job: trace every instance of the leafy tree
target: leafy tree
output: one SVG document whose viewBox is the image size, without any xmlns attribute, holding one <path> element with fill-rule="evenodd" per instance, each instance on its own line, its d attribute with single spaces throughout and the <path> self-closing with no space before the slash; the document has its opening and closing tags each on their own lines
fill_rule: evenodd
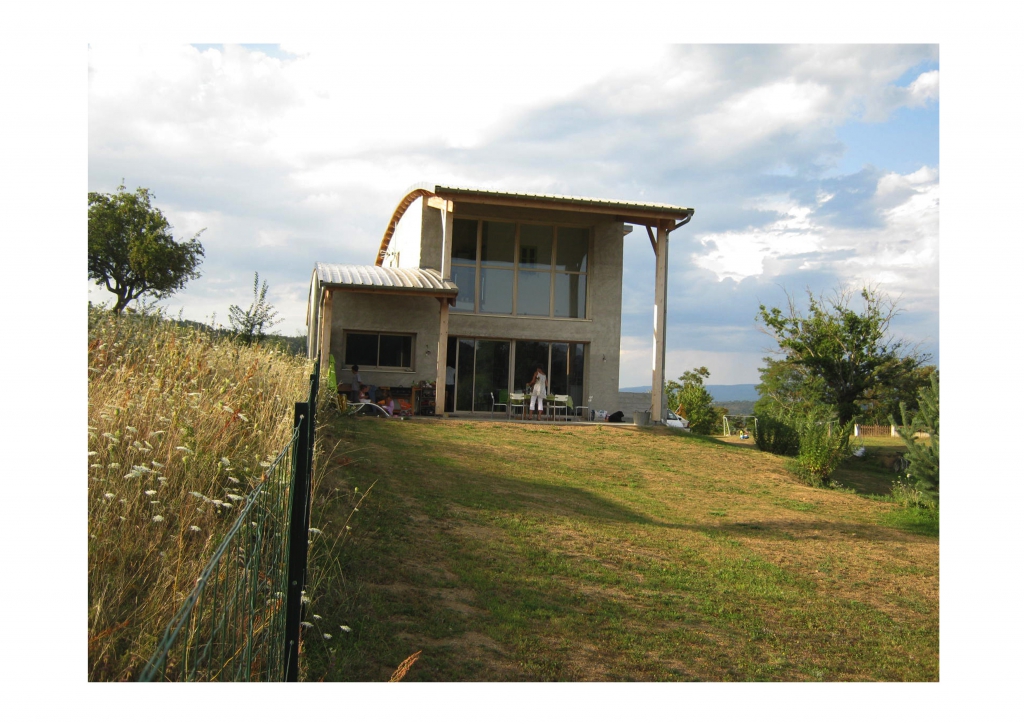
<svg viewBox="0 0 1024 724">
<path fill-rule="evenodd" d="M 867 391 L 859 421 L 863 424 L 890 424 L 890 418 L 902 419 L 901 407 L 905 407 L 912 417 L 919 409 L 919 394 L 930 385 L 930 378 L 938 369 L 933 365 L 923 365 L 896 379 L 885 385 L 879 385 Z"/>
<path fill-rule="evenodd" d="M 906 405 L 901 407 L 902 426 L 897 428 L 897 432 L 906 444 L 907 450 L 906 457 L 909 461 L 908 476 L 914 487 L 927 499 L 937 503 L 939 492 L 939 380 L 937 371 L 930 375 L 928 387 L 921 390 L 918 399 L 918 413 L 910 420 Z M 928 433 L 927 443 L 913 437 L 918 432 Z"/>
<path fill-rule="evenodd" d="M 705 435 L 712 433 L 716 418 L 712 396 L 704 386 L 704 380 L 710 376 L 708 369 L 703 366 L 683 374 L 678 381 L 669 381 L 665 386 L 670 406 L 681 416 L 688 420 L 690 430 L 695 433 Z"/>
<path fill-rule="evenodd" d="M 893 338 L 889 332 L 890 323 L 898 313 L 897 302 L 873 289 L 863 288 L 859 295 L 863 301 L 863 309 L 859 312 L 851 308 L 853 293 L 848 290 L 838 291 L 828 298 L 816 297 L 808 291 L 809 305 L 806 315 L 799 310 L 794 299 L 789 296 L 787 312 L 761 305 L 757 317 L 779 346 L 788 367 L 777 370 L 792 390 L 811 391 L 818 396 L 814 402 L 834 408 L 841 423 L 845 424 L 859 414 L 870 391 L 888 386 L 912 373 L 927 359 L 902 339 Z"/>
<path fill-rule="evenodd" d="M 198 240 L 201 231 L 189 240 L 175 241 L 171 233 L 171 226 L 161 211 L 151 206 L 152 196 L 147 188 L 138 188 L 135 193 L 129 193 L 122 183 L 115 194 L 88 192 L 88 278 L 104 285 L 118 298 L 112 310 L 119 315 L 131 301 L 147 294 L 157 299 L 166 297 L 183 288 L 187 282 L 200 276 L 198 269 L 205 252 Z"/>
<path fill-rule="evenodd" d="M 279 316 L 273 306 L 266 302 L 266 297 L 268 290 L 268 283 L 264 280 L 261 288 L 259 281 L 258 272 L 254 274 L 253 302 L 246 311 L 235 305 L 231 305 L 229 309 L 229 321 L 239 340 L 246 344 L 260 343 L 278 322 Z"/>
<path fill-rule="evenodd" d="M 768 417 L 785 422 L 793 422 L 815 415 L 829 417 L 821 414 L 823 391 L 823 385 L 820 379 L 811 375 L 802 367 L 787 359 L 776 359 L 764 357 L 765 367 L 759 368 L 761 375 L 761 382 L 755 388 L 759 396 L 753 407 L 754 414 L 759 417 Z"/>
</svg>

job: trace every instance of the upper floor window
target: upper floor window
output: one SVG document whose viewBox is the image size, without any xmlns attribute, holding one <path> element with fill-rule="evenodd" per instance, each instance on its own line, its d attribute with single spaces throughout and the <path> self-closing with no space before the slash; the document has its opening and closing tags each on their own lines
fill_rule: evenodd
<svg viewBox="0 0 1024 724">
<path fill-rule="evenodd" d="M 590 243 L 589 229 L 576 227 L 465 219 L 456 218 L 453 226 L 452 277 L 459 290 L 455 307 L 457 311 L 522 316 L 586 318 L 586 292 Z"/>
</svg>

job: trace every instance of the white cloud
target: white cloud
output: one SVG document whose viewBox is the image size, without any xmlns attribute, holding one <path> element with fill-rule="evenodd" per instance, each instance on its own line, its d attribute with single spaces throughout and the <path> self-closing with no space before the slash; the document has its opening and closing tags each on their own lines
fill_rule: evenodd
<svg viewBox="0 0 1024 724">
<path fill-rule="evenodd" d="M 834 226 L 827 221 L 816 221 L 813 214 L 834 198 L 829 194 L 819 194 L 815 207 L 787 206 L 785 201 L 763 201 L 754 205 L 758 209 L 776 211 L 780 219 L 763 226 L 702 236 L 699 241 L 705 250 L 692 255 L 694 265 L 715 273 L 720 281 L 728 278 L 738 281 L 751 276 L 777 277 L 797 270 L 830 269 L 842 283 L 855 284 L 884 282 L 900 286 L 916 295 L 935 296 L 938 270 L 938 221 L 939 191 L 937 170 L 924 167 L 910 174 L 886 174 L 878 180 L 872 201 L 882 220 L 881 228 L 854 228 Z"/>
</svg>

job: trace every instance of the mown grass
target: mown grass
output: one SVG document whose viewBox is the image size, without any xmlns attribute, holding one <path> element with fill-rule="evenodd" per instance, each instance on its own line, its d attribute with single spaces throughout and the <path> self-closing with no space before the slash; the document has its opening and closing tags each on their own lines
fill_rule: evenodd
<svg viewBox="0 0 1024 724">
<path fill-rule="evenodd" d="M 897 504 L 840 490 L 813 489 L 794 479 L 775 456 L 717 441 L 636 428 L 543 426 L 455 421 L 412 422 L 337 418 L 325 426 L 330 443 L 351 451 L 325 476 L 321 489 L 334 491 L 337 503 L 321 505 L 325 539 L 344 532 L 352 537 L 332 558 L 344 575 L 344 585 L 318 589 L 311 605 L 318 629 L 303 648 L 306 678 L 327 680 L 386 680 L 407 655 L 424 652 L 406 676 L 407 681 L 640 680 L 938 680 L 938 540 L 892 522 Z M 374 492 L 358 506 L 359 525 L 344 531 L 356 488 L 363 492 L 373 482 Z"/>
<path fill-rule="evenodd" d="M 245 347 L 151 315 L 114 314 L 89 306 L 88 617 L 89 680 L 133 680 L 154 649 L 168 621 L 194 586 L 199 574 L 237 512 L 237 504 L 254 485 L 262 464 L 275 456 L 291 436 L 294 402 L 307 398 L 309 365 L 305 360 L 261 347 Z"/>
</svg>

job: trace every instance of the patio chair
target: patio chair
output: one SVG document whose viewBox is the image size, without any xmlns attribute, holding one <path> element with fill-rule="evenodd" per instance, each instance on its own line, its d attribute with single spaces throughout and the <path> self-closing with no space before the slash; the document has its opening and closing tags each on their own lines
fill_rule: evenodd
<svg viewBox="0 0 1024 724">
<path fill-rule="evenodd" d="M 554 395 L 551 407 L 552 420 L 557 418 L 559 410 L 561 410 L 563 417 L 568 418 L 568 395 Z"/>
<path fill-rule="evenodd" d="M 587 410 L 587 414 L 585 420 L 589 422 L 589 418 L 592 411 L 591 407 L 593 398 L 592 394 L 588 399 L 587 405 L 577 406 L 574 411 L 577 416 L 581 415 L 580 410 Z"/>
<path fill-rule="evenodd" d="M 525 417 L 525 406 L 526 402 L 524 393 L 516 393 L 514 392 L 509 395 L 508 414 L 510 418 L 514 411 L 517 407 L 521 412 L 522 416 Z"/>
<path fill-rule="evenodd" d="M 507 418 L 508 414 L 508 408 L 507 403 L 497 402 L 492 391 L 490 394 L 492 402 L 491 411 L 491 418 L 493 418 L 495 408 L 500 407 L 505 408 Z"/>
</svg>

